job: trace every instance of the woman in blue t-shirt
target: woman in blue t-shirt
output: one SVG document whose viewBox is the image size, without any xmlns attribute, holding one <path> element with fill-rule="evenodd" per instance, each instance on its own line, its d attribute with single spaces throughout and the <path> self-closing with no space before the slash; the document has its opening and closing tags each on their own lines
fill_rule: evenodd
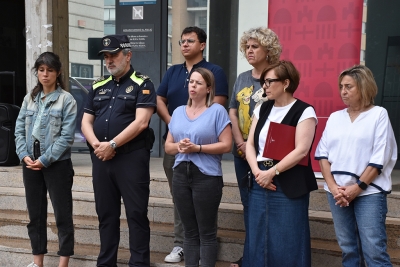
<svg viewBox="0 0 400 267">
<path fill-rule="evenodd" d="M 215 87 L 214 76 L 208 69 L 198 68 L 190 75 L 189 86 L 189 99 L 187 105 L 178 107 L 173 113 L 169 126 L 169 131 L 165 145 L 165 153 L 175 155 L 174 173 L 172 183 L 174 201 L 183 224 L 185 232 L 184 249 L 186 266 L 198 266 L 200 257 L 203 267 L 210 266 L 214 267 L 217 259 L 217 214 L 222 195 L 223 182 L 221 164 L 222 154 L 230 152 L 232 144 L 231 126 L 228 114 L 224 107 L 213 102 Z"/>
</svg>

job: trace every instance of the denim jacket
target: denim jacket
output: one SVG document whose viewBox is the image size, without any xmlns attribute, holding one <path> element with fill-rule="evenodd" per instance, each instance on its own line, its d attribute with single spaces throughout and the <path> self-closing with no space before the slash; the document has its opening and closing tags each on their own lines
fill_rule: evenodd
<svg viewBox="0 0 400 267">
<path fill-rule="evenodd" d="M 38 158 L 44 167 L 49 167 L 54 161 L 69 159 L 71 156 L 71 147 L 74 141 L 74 135 L 76 124 L 77 107 L 76 102 L 72 95 L 59 87 L 58 87 L 54 93 L 52 100 L 47 103 L 40 123 L 40 148 L 41 156 Z M 40 94 L 39 92 L 33 101 L 30 93 L 25 96 L 16 122 L 15 135 L 16 151 L 21 162 L 25 156 L 33 156 L 33 144 L 35 139 L 32 135 L 33 127 L 39 111 L 38 101 L 40 101 Z"/>
</svg>

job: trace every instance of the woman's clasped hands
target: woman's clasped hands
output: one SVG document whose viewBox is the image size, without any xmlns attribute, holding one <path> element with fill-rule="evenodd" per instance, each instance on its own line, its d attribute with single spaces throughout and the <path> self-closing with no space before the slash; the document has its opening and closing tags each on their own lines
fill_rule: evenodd
<svg viewBox="0 0 400 267">
<path fill-rule="evenodd" d="M 264 170 L 258 170 L 255 174 L 254 172 L 255 180 L 255 181 L 262 187 L 269 190 L 276 191 L 276 187 L 273 183 L 273 178 L 275 175 L 275 171 L 271 168 L 272 169 Z"/>
<path fill-rule="evenodd" d="M 44 167 L 42 163 L 37 159 L 38 160 L 32 160 L 29 156 L 25 156 L 27 157 L 24 157 L 23 161 L 25 162 L 26 166 L 26 168 L 33 170 L 40 170 Z"/>
<path fill-rule="evenodd" d="M 353 184 L 355 185 L 343 186 L 338 186 L 333 190 L 331 190 L 335 200 L 338 201 L 334 204 L 341 206 L 339 207 L 345 207 L 349 206 L 350 202 L 354 200 L 359 194 L 361 190 L 357 184 Z"/>
<path fill-rule="evenodd" d="M 178 152 L 181 153 L 187 154 L 189 153 L 198 152 L 199 149 L 196 150 L 196 147 L 197 145 L 191 142 L 189 138 L 183 138 L 185 139 L 181 139 L 177 144 L 178 144 Z"/>
</svg>

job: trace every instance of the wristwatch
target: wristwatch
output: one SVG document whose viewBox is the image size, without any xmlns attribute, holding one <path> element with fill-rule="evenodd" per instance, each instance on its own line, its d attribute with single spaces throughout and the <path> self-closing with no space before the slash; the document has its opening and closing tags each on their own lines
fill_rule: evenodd
<svg viewBox="0 0 400 267">
<path fill-rule="evenodd" d="M 273 165 L 273 167 L 275 171 L 275 175 L 279 175 L 280 173 L 278 169 L 277 170 L 276 165 Z"/>
<path fill-rule="evenodd" d="M 363 190 L 366 190 L 368 186 L 367 184 L 359 180 L 357 180 L 357 183 L 359 187 Z"/>
<path fill-rule="evenodd" d="M 117 147 L 117 145 L 115 141 L 113 140 L 112 139 L 109 143 L 111 148 L 116 149 Z"/>
</svg>

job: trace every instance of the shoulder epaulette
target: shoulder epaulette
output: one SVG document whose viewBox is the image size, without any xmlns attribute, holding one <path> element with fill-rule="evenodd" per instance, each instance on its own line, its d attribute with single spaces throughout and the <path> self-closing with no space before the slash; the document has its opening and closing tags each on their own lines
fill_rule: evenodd
<svg viewBox="0 0 400 267">
<path fill-rule="evenodd" d="M 130 77 L 133 81 L 139 85 L 139 86 L 143 84 L 143 82 L 148 81 L 146 80 L 150 80 L 150 78 L 149 77 L 138 72 L 134 72 Z"/>
<path fill-rule="evenodd" d="M 92 86 L 94 90 L 95 89 L 96 89 L 101 86 L 108 82 L 110 79 L 111 81 L 111 76 L 101 76 L 101 77 L 94 81 Z"/>
<path fill-rule="evenodd" d="M 94 81 L 93 81 L 92 85 L 93 83 L 93 85 L 106 79 L 104 76 L 102 76 L 100 77 Z"/>
<path fill-rule="evenodd" d="M 151 78 L 149 76 L 142 74 L 139 72 L 135 72 L 135 76 L 144 80 L 148 80 Z"/>
</svg>

